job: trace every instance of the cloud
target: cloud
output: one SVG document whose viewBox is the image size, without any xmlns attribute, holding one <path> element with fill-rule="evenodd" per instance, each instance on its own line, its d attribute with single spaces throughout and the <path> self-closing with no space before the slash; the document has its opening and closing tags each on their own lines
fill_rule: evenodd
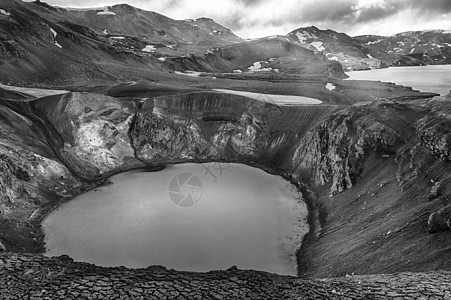
<svg viewBox="0 0 451 300">
<path fill-rule="evenodd" d="M 250 7 L 263 4 L 266 1 L 262 0 L 236 0 L 240 3 L 243 3 L 245 6 Z"/>
<path fill-rule="evenodd" d="M 302 20 L 312 22 L 320 22 L 326 20 L 332 22 L 352 19 L 356 12 L 355 5 L 356 1 L 340 1 L 328 0 L 326 1 L 322 1 L 319 6 L 317 1 L 314 1 L 304 6 L 300 5 L 297 10 L 292 12 L 292 15 L 298 15 L 298 21 Z"/>
<path fill-rule="evenodd" d="M 384 2 L 382 5 L 376 5 L 367 7 L 363 9 L 359 9 L 357 13 L 356 23 L 364 23 L 375 20 L 385 19 L 390 16 L 399 13 L 402 8 L 402 5 L 398 3 L 389 4 Z"/>
<path fill-rule="evenodd" d="M 435 29 L 431 26 L 436 26 L 441 29 L 451 29 L 451 0 L 320 0 L 224 0 L 220 1 L 202 0 L 79 0 L 46 0 L 50 5 L 85 7 L 96 7 L 126 2 L 134 6 L 144 9 L 154 11 L 175 19 L 182 19 L 204 17 L 208 17 L 229 28 L 242 37 L 256 37 L 287 33 L 298 28 L 314 25 L 322 29 L 330 29 L 347 33 L 351 35 L 369 33 L 388 35 L 408 30 Z"/>
<path fill-rule="evenodd" d="M 408 1 L 406 0 L 405 2 L 408 7 L 426 12 L 433 12 L 450 13 L 451 11 L 451 1 L 449 0 L 426 0 L 428 1 L 420 0 L 412 0 Z"/>
</svg>

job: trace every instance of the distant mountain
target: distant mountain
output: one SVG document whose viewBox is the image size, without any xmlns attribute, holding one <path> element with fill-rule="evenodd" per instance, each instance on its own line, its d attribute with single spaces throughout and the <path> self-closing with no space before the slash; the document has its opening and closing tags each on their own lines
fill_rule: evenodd
<svg viewBox="0 0 451 300">
<path fill-rule="evenodd" d="M 275 36 L 252 40 L 243 40 L 227 28 L 208 18 L 175 20 L 154 12 L 146 11 L 124 4 L 98 8 L 76 9 L 55 7 L 40 1 L 24 2 L 17 0 L 2 0 L 0 6 L 0 83 L 27 86 L 82 85 L 97 82 L 146 79 L 154 81 L 170 80 L 179 77 L 176 73 L 198 72 L 219 73 L 266 73 L 270 76 L 284 74 L 328 76 L 338 78 L 346 77 L 343 71 L 360 70 L 398 65 L 414 65 L 450 63 L 451 51 L 451 33 L 446 31 L 407 32 L 390 37 L 372 36 L 353 37 L 330 30 L 321 30 L 313 26 L 297 29 L 284 36 Z"/>
<path fill-rule="evenodd" d="M 346 71 L 355 70 L 362 70 L 374 68 L 382 68 L 394 65 L 419 65 L 426 64 L 420 58 L 401 52 L 388 51 L 382 47 L 371 47 L 372 40 L 366 40 L 360 37 L 354 38 L 344 33 L 336 32 L 332 30 L 322 30 L 312 26 L 294 30 L 287 35 L 294 42 L 302 46 L 322 53 L 331 60 L 335 60 L 341 63 Z"/>
<path fill-rule="evenodd" d="M 109 41 L 118 44 L 122 43 L 125 47 L 140 49 L 143 44 L 153 47 L 152 51 L 159 53 L 169 53 L 173 55 L 182 55 L 188 52 L 203 52 L 211 46 L 223 46 L 243 41 L 229 29 L 208 18 L 181 20 L 175 20 L 154 12 L 144 10 L 125 4 L 114 5 L 110 7 L 87 9 L 77 9 L 53 7 L 41 2 L 34 2 L 35 6 L 29 6 L 41 16 L 63 27 L 70 27 L 74 24 L 88 28 L 95 34 Z"/>
<path fill-rule="evenodd" d="M 354 39 L 362 43 L 365 47 L 374 51 L 382 51 L 392 55 L 403 55 L 419 61 L 425 64 L 451 64 L 451 31 L 441 30 L 426 30 L 424 31 L 412 31 L 401 33 L 391 36 L 364 35 L 354 37 Z M 394 63 L 396 64 L 402 64 L 402 62 Z"/>
<path fill-rule="evenodd" d="M 75 9 L 54 7 L 40 1 L 24 2 L 17 0 L 2 0 L 0 7 L 0 63 L 2 67 L 0 74 L 0 83 L 19 85 L 63 85 L 92 83 L 94 81 L 108 81 L 146 79 L 157 81 L 177 71 L 232 72 L 237 69 L 242 72 L 253 71 L 264 71 L 270 69 L 260 66 L 271 59 L 272 71 L 345 77 L 340 65 L 329 61 L 322 55 L 309 50 L 302 49 L 285 39 L 281 42 L 267 42 L 263 38 L 257 48 L 256 43 L 246 42 L 230 30 L 208 18 L 181 20 L 175 20 L 154 12 L 146 11 L 124 4 L 109 7 L 86 9 Z"/>
<path fill-rule="evenodd" d="M 359 42 L 353 39 L 349 36 L 343 33 L 339 33 L 332 30 L 321 30 L 316 27 L 312 26 L 297 29 L 289 33 L 288 36 L 291 40 L 305 48 L 323 53 L 328 59 L 340 62 L 345 70 L 354 70 L 385 67 L 384 62 L 377 57 L 384 55 L 383 54 L 366 48 Z"/>
<path fill-rule="evenodd" d="M 173 69 L 178 70 L 188 70 L 216 73 L 249 73 L 264 72 L 308 75 L 319 74 L 337 78 L 346 78 L 341 65 L 337 62 L 329 60 L 323 55 L 310 50 L 293 43 L 289 39 L 278 36 L 265 38 L 257 39 L 223 47 L 209 50 L 205 55 L 199 56 L 192 56 L 184 58 L 174 58 L 170 59 L 170 64 Z"/>
</svg>

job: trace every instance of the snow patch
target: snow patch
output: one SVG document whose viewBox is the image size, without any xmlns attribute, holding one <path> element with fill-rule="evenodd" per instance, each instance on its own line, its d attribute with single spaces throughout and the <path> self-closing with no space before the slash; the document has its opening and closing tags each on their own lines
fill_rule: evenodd
<svg viewBox="0 0 451 300">
<path fill-rule="evenodd" d="M 56 39 L 57 35 L 57 33 L 54 29 L 50 27 L 50 30 L 54 38 L 54 43 L 57 47 L 62 48 L 62 46 L 58 43 Z"/>
<path fill-rule="evenodd" d="M 382 39 L 378 40 L 372 42 L 368 42 L 365 44 L 370 45 L 371 45 L 379 43 L 383 41 Z"/>
<path fill-rule="evenodd" d="M 414 52 L 416 48 L 412 48 L 410 52 L 411 53 L 413 53 Z"/>
<path fill-rule="evenodd" d="M 109 11 L 105 11 L 101 12 L 98 12 L 97 15 L 111 15 L 115 16 L 116 14 L 116 13 Z"/>
<path fill-rule="evenodd" d="M 242 70 L 238 69 L 234 70 L 233 69 L 233 73 L 242 73 Z"/>
<path fill-rule="evenodd" d="M 163 57 L 159 57 L 158 60 L 163 61 L 163 62 L 167 60 Z"/>
<path fill-rule="evenodd" d="M 103 32 L 103 34 L 108 35 L 107 29 L 104 29 Z"/>
<path fill-rule="evenodd" d="M 311 35 L 306 31 L 303 31 L 302 33 L 298 31 L 297 33 L 296 31 L 296 35 L 300 43 L 305 43 L 308 37 L 309 38 L 314 38 L 317 36 Z"/>
<path fill-rule="evenodd" d="M 254 62 L 253 65 L 248 68 L 249 72 L 255 72 L 270 71 L 273 69 L 271 68 L 262 68 L 262 67 L 261 63 L 264 61 L 257 61 L 259 62 Z"/>
<path fill-rule="evenodd" d="M 52 28 L 50 28 L 50 30 L 54 38 L 56 38 L 57 34 L 55 30 Z"/>
<path fill-rule="evenodd" d="M 309 44 L 311 45 L 317 49 L 317 50 L 322 52 L 322 51 L 326 50 L 324 49 L 326 48 L 321 45 L 324 43 L 320 42 L 313 42 Z"/>
<path fill-rule="evenodd" d="M 155 52 L 156 49 L 155 46 L 151 45 L 147 45 L 146 47 L 141 50 L 144 52 L 148 52 L 150 53 Z"/>
<path fill-rule="evenodd" d="M 206 53 L 207 54 L 214 54 L 216 50 L 217 52 L 218 48 L 211 48 L 207 50 Z"/>
<path fill-rule="evenodd" d="M 0 84 L 0 88 L 7 90 L 15 91 L 27 94 L 36 97 L 41 97 L 55 95 L 69 93 L 69 91 L 65 90 L 53 90 L 47 89 L 29 88 L 19 87 L 7 85 Z"/>
<path fill-rule="evenodd" d="M 116 39 L 121 40 L 126 38 L 122 36 L 114 36 L 109 38 L 114 39 Z"/>
<path fill-rule="evenodd" d="M 367 57 L 372 59 L 373 57 L 372 58 L 371 54 L 367 54 Z"/>
<path fill-rule="evenodd" d="M 81 8 L 65 7 L 60 7 L 66 9 L 64 10 L 73 11 L 77 11 L 81 12 L 92 11 L 103 10 L 106 8 L 102 6 L 103 7 L 97 7 L 85 8 Z"/>
<path fill-rule="evenodd" d="M 192 77 L 199 77 L 202 73 L 203 72 L 187 71 L 183 72 L 175 71 L 175 74 L 182 75 L 184 75 Z"/>
<path fill-rule="evenodd" d="M 337 56 L 334 56 L 327 59 L 337 61 L 339 60 Z"/>
<path fill-rule="evenodd" d="M 96 15 L 114 15 L 115 17 L 116 13 L 109 11 L 109 9 L 107 6 L 106 8 L 105 6 L 104 11 L 96 13 L 98 14 Z"/>
<path fill-rule="evenodd" d="M 234 90 L 222 89 L 212 89 L 216 91 L 223 93 L 238 95 L 246 97 L 257 100 L 262 102 L 271 103 L 280 106 L 287 106 L 310 105 L 317 105 L 322 103 L 322 101 L 317 99 L 302 96 L 282 95 L 266 94 L 250 92 L 246 92 Z"/>
<path fill-rule="evenodd" d="M 325 86 L 325 88 L 329 90 L 330 91 L 334 90 L 336 89 L 336 85 L 335 87 L 332 83 L 327 83 Z"/>
<path fill-rule="evenodd" d="M 8 16 L 12 15 L 10 13 L 2 9 L 0 9 L 0 13 L 4 15 Z"/>
</svg>

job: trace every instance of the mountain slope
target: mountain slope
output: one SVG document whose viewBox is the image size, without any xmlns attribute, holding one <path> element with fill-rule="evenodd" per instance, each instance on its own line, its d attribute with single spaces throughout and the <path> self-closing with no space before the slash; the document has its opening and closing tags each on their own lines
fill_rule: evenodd
<svg viewBox="0 0 451 300">
<path fill-rule="evenodd" d="M 390 54 L 399 55 L 405 55 L 410 58 L 418 60 L 426 64 L 451 64 L 451 31 L 441 30 L 426 30 L 424 31 L 412 31 L 401 33 L 391 36 L 364 35 L 354 37 L 354 39 L 361 42 L 366 48 L 376 51 L 384 51 Z"/>
<path fill-rule="evenodd" d="M 371 50 L 365 47 L 359 42 L 344 33 L 339 33 L 332 30 L 321 30 L 313 26 L 310 27 L 300 28 L 289 33 L 288 36 L 294 42 L 304 47 L 323 53 L 328 59 L 340 62 L 345 70 L 355 70 L 386 67 L 384 60 L 387 60 L 383 52 Z"/>
<path fill-rule="evenodd" d="M 351 37 L 344 33 L 339 33 L 332 30 L 322 30 L 312 26 L 310 27 L 300 28 L 293 31 L 288 34 L 289 38 L 296 43 L 304 47 L 323 53 L 328 59 L 340 62 L 345 70 L 363 70 L 375 68 L 382 68 L 394 65 L 420 65 L 424 64 L 419 57 L 409 56 L 402 52 L 387 51 L 384 47 L 371 47 L 372 43 L 362 38 L 358 38 Z"/>
<path fill-rule="evenodd" d="M 173 58 L 167 63 L 176 70 L 184 71 L 185 70 L 209 72 L 241 73 L 246 72 L 268 72 L 298 74 L 309 75 L 324 75 L 337 78 L 345 78 L 345 75 L 340 64 L 329 60 L 323 55 L 301 47 L 281 37 L 264 38 L 223 47 L 210 50 L 203 56 L 191 56 L 184 58 Z"/>
<path fill-rule="evenodd" d="M 115 39 L 118 43 L 122 38 L 144 43 L 162 51 L 172 50 L 173 54 L 180 54 L 202 52 L 213 46 L 223 46 L 243 41 L 228 29 L 207 18 L 200 18 L 196 20 L 175 20 L 154 12 L 142 10 L 126 4 L 121 4 L 101 9 L 76 9 L 53 7 L 40 3 L 35 2 L 29 8 L 49 20 L 64 27 L 74 24 L 88 28 L 96 35 L 110 39 Z"/>
<path fill-rule="evenodd" d="M 260 69 L 259 61 L 274 59 L 271 64 L 276 71 L 302 74 L 332 76 L 338 78 L 345 77 L 340 65 L 329 61 L 323 56 L 301 48 L 287 41 L 263 39 L 259 42 L 244 42 L 228 29 L 207 18 L 178 21 L 153 12 L 144 11 L 124 4 L 100 9 L 90 9 L 76 10 L 53 7 L 42 2 L 27 3 L 16 0 L 4 0 L 0 7 L 5 13 L 0 14 L 0 62 L 2 66 L 0 73 L 0 82 L 13 85 L 30 86 L 80 85 L 101 82 L 123 81 L 144 79 L 177 83 L 183 81 L 173 71 L 231 72 L 238 69 L 246 72 L 249 68 Z"/>
</svg>

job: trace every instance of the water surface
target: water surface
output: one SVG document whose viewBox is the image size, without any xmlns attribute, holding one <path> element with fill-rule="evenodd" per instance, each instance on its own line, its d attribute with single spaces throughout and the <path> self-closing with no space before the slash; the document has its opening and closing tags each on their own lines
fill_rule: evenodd
<svg viewBox="0 0 451 300">
<path fill-rule="evenodd" d="M 347 75 L 353 80 L 371 80 L 387 82 L 392 82 L 400 85 L 409 86 L 416 90 L 419 90 L 423 92 L 433 92 L 442 95 L 448 94 L 451 89 L 451 65 L 429 65 L 427 66 L 395 67 L 392 67 L 384 69 L 378 69 L 363 71 L 356 71 L 348 72 Z"/>
<path fill-rule="evenodd" d="M 139 170 L 122 173 L 111 177 L 112 184 L 87 192 L 64 204 L 46 217 L 42 224 L 46 235 L 47 256 L 67 254 L 77 260 L 108 266 L 146 267 L 150 265 L 161 265 L 180 270 L 203 271 L 228 268 L 234 265 L 244 269 L 254 269 L 289 275 L 296 275 L 295 253 L 308 229 L 307 220 L 307 209 L 300 195 L 292 185 L 280 177 L 268 174 L 258 169 L 238 164 L 191 164 L 175 165 L 158 172 L 146 172 Z"/>
</svg>

